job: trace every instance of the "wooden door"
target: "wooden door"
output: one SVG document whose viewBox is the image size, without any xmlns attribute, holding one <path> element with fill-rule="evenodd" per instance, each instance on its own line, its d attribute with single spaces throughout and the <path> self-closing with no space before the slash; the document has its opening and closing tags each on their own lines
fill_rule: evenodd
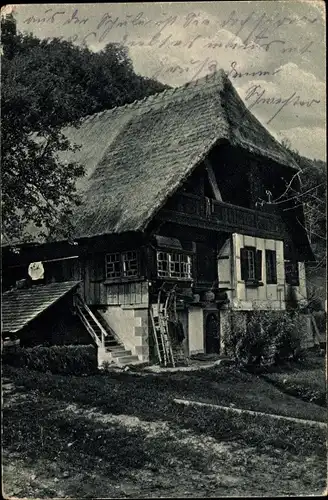
<svg viewBox="0 0 328 500">
<path fill-rule="evenodd" d="M 218 315 L 213 313 L 209 313 L 206 318 L 205 325 L 205 350 L 206 354 L 219 354 L 220 350 L 220 324 Z"/>
</svg>

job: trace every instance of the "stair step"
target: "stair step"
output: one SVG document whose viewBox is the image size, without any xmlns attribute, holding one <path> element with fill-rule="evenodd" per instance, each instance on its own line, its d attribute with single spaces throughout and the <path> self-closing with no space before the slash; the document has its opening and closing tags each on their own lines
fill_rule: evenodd
<svg viewBox="0 0 328 500">
<path fill-rule="evenodd" d="M 107 337 L 104 342 L 105 346 L 114 345 L 112 346 L 119 345 L 118 341 L 114 339 L 112 339 L 108 340 Z"/>
<path fill-rule="evenodd" d="M 111 352 L 113 358 L 119 358 L 129 356 L 133 355 L 132 354 L 131 350 L 125 350 L 124 348 L 118 351 L 108 351 Z"/>
<path fill-rule="evenodd" d="M 127 355 L 129 356 L 120 357 L 116 359 L 117 361 L 118 362 L 122 364 L 132 364 L 136 362 L 139 362 L 139 360 L 138 356 L 134 355 Z"/>
<path fill-rule="evenodd" d="M 124 346 L 119 344 L 118 344 L 111 346 L 106 346 L 105 344 L 105 347 L 109 347 L 107 348 L 113 352 L 125 350 Z"/>
</svg>

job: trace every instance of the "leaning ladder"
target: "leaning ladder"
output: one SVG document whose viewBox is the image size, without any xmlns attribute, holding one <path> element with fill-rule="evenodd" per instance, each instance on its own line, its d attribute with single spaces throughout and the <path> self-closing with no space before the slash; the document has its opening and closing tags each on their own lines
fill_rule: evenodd
<svg viewBox="0 0 328 500">
<path fill-rule="evenodd" d="M 176 339 L 171 339 L 171 347 L 173 355 L 175 365 L 189 365 L 189 359 L 186 354 L 184 349 L 182 343 L 177 341 Z M 178 318 L 176 304 L 176 284 L 168 293 L 166 305 L 166 312 L 168 319 L 171 319 L 174 323 L 178 323 Z"/>
<path fill-rule="evenodd" d="M 152 305 L 150 309 L 150 314 L 152 323 L 153 331 L 157 353 L 160 364 L 166 366 L 170 365 L 175 366 L 175 362 L 173 354 L 171 342 L 168 330 L 167 298 L 163 306 L 161 302 L 161 289 L 158 294 L 157 307 L 157 311 L 154 311 L 154 307 Z"/>
</svg>

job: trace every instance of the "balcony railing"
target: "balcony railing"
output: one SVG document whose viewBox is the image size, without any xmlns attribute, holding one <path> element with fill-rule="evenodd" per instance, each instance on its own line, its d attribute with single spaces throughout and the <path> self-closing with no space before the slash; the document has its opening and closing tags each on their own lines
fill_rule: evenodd
<svg viewBox="0 0 328 500">
<path fill-rule="evenodd" d="M 218 201 L 205 197 L 201 197 L 188 193 L 184 193 L 175 196 L 168 202 L 161 214 L 161 218 L 189 225 L 203 226 L 209 229 L 224 230 L 231 232 L 239 232 L 247 234 L 251 234 L 276 237 L 279 235 L 282 240 L 286 232 L 285 226 L 280 215 L 273 213 L 264 212 L 263 210 L 254 210 Z"/>
</svg>

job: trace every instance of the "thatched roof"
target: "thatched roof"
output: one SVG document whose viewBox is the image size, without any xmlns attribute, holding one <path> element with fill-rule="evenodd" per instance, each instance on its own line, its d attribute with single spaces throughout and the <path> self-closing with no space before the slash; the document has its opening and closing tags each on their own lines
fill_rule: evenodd
<svg viewBox="0 0 328 500">
<path fill-rule="evenodd" d="M 224 72 L 222 71 L 178 88 L 171 89 L 125 106 L 116 108 L 87 117 L 78 128 L 66 128 L 64 132 L 70 140 L 82 146 L 80 150 L 65 157 L 68 162 L 74 160 L 84 164 L 88 176 L 78 182 L 83 201 L 74 214 L 75 238 L 142 230 L 185 179 L 204 158 L 213 146 L 223 140 L 258 155 L 283 165 L 297 166 L 284 147 L 280 145 L 247 109 Z"/>
</svg>

